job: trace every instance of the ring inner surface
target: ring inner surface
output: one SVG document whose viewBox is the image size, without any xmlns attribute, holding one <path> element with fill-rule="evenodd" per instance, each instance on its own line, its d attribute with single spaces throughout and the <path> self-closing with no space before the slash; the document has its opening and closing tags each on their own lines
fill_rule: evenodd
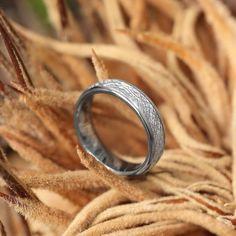
<svg viewBox="0 0 236 236">
<path fill-rule="evenodd" d="M 106 91 L 102 92 L 100 91 L 83 97 L 77 110 L 77 122 L 79 137 L 81 143 L 85 149 L 99 161 L 101 162 L 109 168 L 118 172 L 128 172 L 136 170 L 140 168 L 144 163 L 139 164 L 131 163 L 121 159 L 109 150 L 104 144 L 99 137 L 98 133 L 97 133 L 93 123 L 92 114 L 92 107 L 95 94 L 109 94 L 114 96 L 114 94 Z M 126 102 L 119 97 L 116 96 L 116 99 L 118 99 L 130 107 L 134 111 L 136 116 L 138 115 L 135 110 Z M 140 122 L 141 122 L 139 115 L 138 117 Z"/>
</svg>

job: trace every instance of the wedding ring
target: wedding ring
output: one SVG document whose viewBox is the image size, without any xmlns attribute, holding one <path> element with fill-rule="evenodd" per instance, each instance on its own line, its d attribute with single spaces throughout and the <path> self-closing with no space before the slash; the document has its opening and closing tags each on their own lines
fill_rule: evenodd
<svg viewBox="0 0 236 236">
<path fill-rule="evenodd" d="M 82 147 L 98 161 L 105 165 L 108 169 L 117 174 L 127 176 L 140 175 L 145 173 L 157 163 L 163 153 L 165 142 L 165 136 L 163 123 L 157 108 L 147 95 L 135 86 L 127 82 L 114 79 L 111 79 L 96 83 L 84 91 L 79 98 L 78 102 L 76 104 L 74 116 L 74 124 L 78 138 Z M 119 158 L 109 150 L 107 149 L 96 133 L 92 123 L 91 116 L 92 115 L 91 110 L 93 98 L 95 94 L 102 94 L 100 93 L 113 95 L 127 104 L 135 112 L 142 123 L 146 132 L 147 136 L 148 152 L 146 158 L 143 163 L 139 163 L 137 164 L 128 162 Z"/>
</svg>

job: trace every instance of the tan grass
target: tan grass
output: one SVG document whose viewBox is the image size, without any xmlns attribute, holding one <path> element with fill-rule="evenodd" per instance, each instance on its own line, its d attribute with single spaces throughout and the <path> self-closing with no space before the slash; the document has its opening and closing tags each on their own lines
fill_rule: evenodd
<svg viewBox="0 0 236 236">
<path fill-rule="evenodd" d="M 43 35 L 14 21 L 2 10 L 0 14 L 0 32 L 1 36 L 0 55 L 1 74 L 0 83 L 0 135 L 2 140 L 0 156 L 0 197 L 9 207 L 1 205 L 0 214 L 0 234 L 4 236 L 22 232 L 26 235 L 61 235 L 65 236 L 84 235 L 180 235 L 204 236 L 213 234 L 223 236 L 236 236 L 235 198 L 236 194 L 236 99 L 235 87 L 236 65 L 236 21 L 225 1 L 213 0 L 180 1 L 176 0 L 103 0 L 87 2 L 82 0 L 74 1 L 75 10 L 64 0 L 44 1 L 54 34 L 50 35 Z M 166 129 L 166 144 L 165 151 L 160 161 L 145 176 L 129 177 L 118 176 L 111 172 L 82 149 L 78 142 L 73 124 L 74 106 L 81 93 L 90 85 L 111 78 L 123 79 L 133 83 L 147 93 L 160 110 Z M 101 97 L 93 103 L 94 121 L 99 124 L 105 140 L 109 141 L 117 155 L 128 161 L 137 162 L 143 160 L 146 149 L 145 137 L 141 131 L 142 126 L 131 111 L 106 97 Z M 52 192 L 58 197 L 52 198 Z M 78 8 L 80 16 L 76 15 Z"/>
</svg>

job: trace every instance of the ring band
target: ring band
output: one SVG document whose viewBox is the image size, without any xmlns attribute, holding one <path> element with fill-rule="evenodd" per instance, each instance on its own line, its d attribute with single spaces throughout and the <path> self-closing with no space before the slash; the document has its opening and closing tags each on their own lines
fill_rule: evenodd
<svg viewBox="0 0 236 236">
<path fill-rule="evenodd" d="M 105 165 L 110 170 L 117 174 L 126 176 L 135 175 L 140 175 L 145 173 L 152 167 L 153 167 L 160 158 L 163 152 L 165 143 L 165 137 L 163 124 L 159 112 L 154 104 L 142 91 L 133 85 L 124 81 L 114 79 L 110 79 L 102 82 L 98 82 L 87 89 L 82 93 L 75 107 L 74 120 L 74 125 L 80 142 L 83 148 L 89 153 L 98 161 Z M 105 147 L 93 128 L 91 117 L 91 108 L 94 95 L 99 93 L 110 94 L 125 102 L 127 105 L 133 109 L 141 121 L 146 131 L 148 142 L 148 153 L 144 162 L 139 164 L 130 163 L 120 159 L 113 154 Z"/>
</svg>

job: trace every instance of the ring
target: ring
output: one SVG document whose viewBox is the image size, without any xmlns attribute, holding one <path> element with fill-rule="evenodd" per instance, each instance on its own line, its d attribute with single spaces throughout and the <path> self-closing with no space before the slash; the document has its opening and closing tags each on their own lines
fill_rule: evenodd
<svg viewBox="0 0 236 236">
<path fill-rule="evenodd" d="M 154 103 L 139 89 L 133 85 L 124 81 L 114 79 L 111 79 L 96 83 L 83 92 L 76 104 L 74 116 L 74 124 L 78 138 L 82 147 L 98 161 L 105 165 L 108 169 L 117 174 L 126 176 L 139 175 L 146 173 L 151 167 L 153 167 L 160 158 L 163 152 L 165 143 L 165 135 L 163 123 L 160 115 Z M 124 102 L 135 111 L 143 125 L 147 135 L 148 142 L 148 153 L 144 162 L 139 164 L 129 162 L 122 160 L 113 154 L 107 149 L 97 135 L 93 127 L 91 116 L 91 108 L 94 95 L 99 93 L 109 94 L 118 98 Z"/>
</svg>

